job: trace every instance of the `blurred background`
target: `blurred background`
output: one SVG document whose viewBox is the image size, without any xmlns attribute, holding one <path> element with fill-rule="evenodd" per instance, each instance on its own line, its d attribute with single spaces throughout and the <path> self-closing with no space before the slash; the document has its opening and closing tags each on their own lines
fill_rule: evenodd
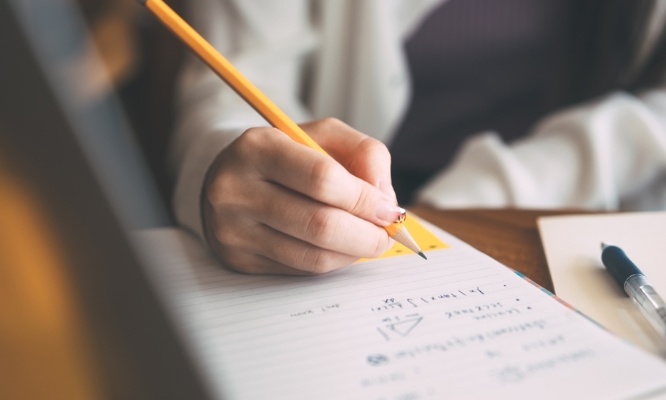
<svg viewBox="0 0 666 400">
<path fill-rule="evenodd" d="M 163 198 L 168 202 L 171 189 L 171 184 L 165 173 L 165 155 L 174 114 L 172 99 L 175 86 L 175 79 L 185 50 L 182 44 L 169 32 L 160 25 L 153 16 L 140 6 L 136 0 L 77 0 L 91 31 L 91 38 L 110 76 L 112 87 L 100 87 L 101 92 L 116 90 L 131 124 Z M 183 0 L 170 0 L 166 2 L 177 12 L 182 14 Z"/>
<path fill-rule="evenodd" d="M 165 330 L 165 320 L 146 294 L 142 300 L 136 294 L 147 290 L 135 261 L 124 263 L 106 251 L 118 252 L 124 238 L 116 232 L 105 234 L 110 216 L 95 213 L 107 205 L 96 206 L 100 194 L 77 172 L 74 161 L 68 159 L 67 144 L 57 145 L 63 127 L 46 125 L 62 116 L 52 110 L 53 98 L 34 96 L 43 79 L 29 62 L 23 70 L 20 59 L 26 55 L 25 37 L 3 37 L 0 49 L 15 62 L 6 64 L 0 79 L 0 88 L 9 89 L 0 100 L 0 399 L 165 398 L 136 394 L 149 392 L 145 358 L 138 349 L 151 347 L 150 341 L 155 342 L 152 357 L 157 351 L 172 352 L 155 329 Z M 7 35 L 16 35 L 11 12 L 1 16 L 3 11 L 22 9 L 33 23 L 44 23 L 40 30 L 54 33 L 52 38 L 39 36 L 56 52 L 64 50 L 80 57 L 65 65 L 51 65 L 52 69 L 77 83 L 73 97 L 86 105 L 75 118 L 91 114 L 107 125 L 94 140 L 110 132 L 123 133 L 123 121 L 114 113 L 117 95 L 164 202 L 169 200 L 170 184 L 164 172 L 164 160 L 173 113 L 172 96 L 183 48 L 136 0 L 72 0 L 83 15 L 89 36 L 63 25 L 59 9 L 68 9 L 70 1 L 31 1 L 19 0 L 1 4 L 0 15 L 6 23 L 0 30 Z M 141 212 L 149 226 L 169 225 L 169 218 L 155 217 L 144 208 Z M 73 177 L 65 188 L 47 182 L 54 176 L 68 173 Z M 99 69 L 97 61 L 86 57 L 93 50 L 105 68 Z M 129 156 L 116 161 L 134 168 Z M 180 11 L 182 1 L 168 0 L 169 4 Z M 116 154 L 133 140 L 121 144 L 119 138 Z M 167 361 L 168 357 L 157 360 L 166 365 L 182 364 Z M 120 190 L 116 197 L 133 194 Z M 175 381 L 188 373 L 174 374 Z M 60 214 L 68 208 L 76 214 Z M 71 34 L 63 41 L 62 31 Z M 125 272 L 137 275 L 130 280 Z"/>
</svg>

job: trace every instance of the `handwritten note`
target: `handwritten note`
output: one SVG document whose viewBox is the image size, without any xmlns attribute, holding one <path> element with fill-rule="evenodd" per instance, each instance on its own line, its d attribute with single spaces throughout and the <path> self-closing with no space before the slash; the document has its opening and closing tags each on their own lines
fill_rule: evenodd
<svg viewBox="0 0 666 400">
<path fill-rule="evenodd" d="M 298 277 L 245 276 L 224 270 L 188 234 L 167 228 L 144 233 L 140 241 L 152 251 L 156 277 L 165 299 L 215 393 L 227 399 L 384 399 L 407 400 L 453 398 L 623 398 L 666 393 L 666 362 L 624 343 L 497 262 L 436 228 L 431 228 L 448 247 L 430 252 L 428 262 L 414 255 L 364 262 L 325 276 Z"/>
</svg>

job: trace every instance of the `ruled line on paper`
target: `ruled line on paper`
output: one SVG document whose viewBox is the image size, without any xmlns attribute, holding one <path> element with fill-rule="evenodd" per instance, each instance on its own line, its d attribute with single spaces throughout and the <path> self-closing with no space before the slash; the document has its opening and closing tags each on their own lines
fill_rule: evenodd
<svg viewBox="0 0 666 400">
<path fill-rule="evenodd" d="M 354 266 L 342 272 L 314 278 L 245 276 L 222 269 L 209 258 L 201 257 L 191 239 L 169 237 L 184 246 L 194 247 L 177 256 L 158 251 L 164 272 L 161 278 L 169 293 L 174 316 L 180 320 L 190 342 L 220 396 L 240 399 L 269 397 L 279 399 L 310 398 L 337 398 L 336 393 L 346 393 L 355 398 L 407 398 L 420 399 L 449 397 L 529 399 L 536 389 L 543 398 L 607 398 L 621 392 L 634 397 L 664 388 L 666 366 L 634 349 L 557 302 L 507 268 L 447 235 L 448 251 L 433 251 L 425 265 L 412 257 L 398 257 Z M 587 373 L 596 369 L 604 369 L 603 386 Z"/>
</svg>

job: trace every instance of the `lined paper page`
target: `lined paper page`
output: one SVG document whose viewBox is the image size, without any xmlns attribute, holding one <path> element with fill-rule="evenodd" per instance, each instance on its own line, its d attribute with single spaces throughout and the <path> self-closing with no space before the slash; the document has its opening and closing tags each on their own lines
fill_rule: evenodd
<svg viewBox="0 0 666 400">
<path fill-rule="evenodd" d="M 450 248 L 428 252 L 428 262 L 417 256 L 405 256 L 362 263 L 325 276 L 307 277 L 246 276 L 221 269 L 190 235 L 175 229 L 152 230 L 141 235 L 141 242 L 151 249 L 157 280 L 191 348 L 218 396 L 233 399 L 389 399 L 404 400 L 454 398 L 631 398 L 666 392 L 666 362 L 624 343 L 498 263 L 438 229 L 431 228 Z"/>
</svg>

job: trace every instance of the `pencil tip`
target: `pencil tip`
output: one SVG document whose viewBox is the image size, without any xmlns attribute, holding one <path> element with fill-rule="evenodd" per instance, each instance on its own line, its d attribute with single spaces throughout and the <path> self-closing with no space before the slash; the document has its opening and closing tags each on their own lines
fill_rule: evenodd
<svg viewBox="0 0 666 400">
<path fill-rule="evenodd" d="M 403 245 L 413 252 L 420 255 L 422 258 L 427 259 L 420 248 L 409 233 L 405 226 L 401 224 L 393 224 L 399 226 L 398 228 L 391 236 L 395 241 Z"/>
</svg>

